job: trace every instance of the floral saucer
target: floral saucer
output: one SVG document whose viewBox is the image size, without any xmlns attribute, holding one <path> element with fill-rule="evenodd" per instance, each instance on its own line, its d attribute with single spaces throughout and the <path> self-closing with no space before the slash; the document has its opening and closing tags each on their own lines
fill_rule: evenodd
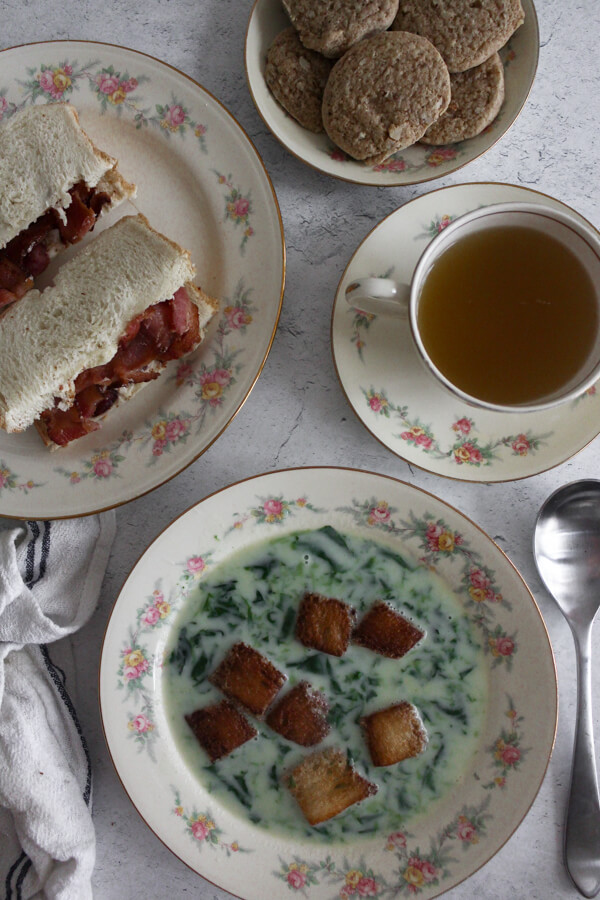
<svg viewBox="0 0 600 900">
<path fill-rule="evenodd" d="M 209 880 L 245 900 L 287 900 L 291 893 L 312 900 L 331 900 L 353 896 L 434 898 L 473 873 L 496 853 L 523 819 L 540 788 L 553 746 L 557 712 L 557 684 L 552 650 L 538 607 L 518 572 L 499 548 L 478 526 L 435 496 L 393 478 L 354 469 L 303 468 L 263 474 L 228 487 L 204 499 L 174 521 L 148 548 L 128 577 L 111 615 L 103 644 L 100 671 L 100 699 L 103 727 L 114 765 L 128 795 L 147 825 L 182 861 Z M 226 806 L 196 778 L 174 738 L 165 702 L 163 658 L 178 612 L 212 569 L 241 549 L 287 533 L 332 526 L 339 531 L 383 542 L 387 550 L 437 574 L 453 592 L 480 656 L 487 688 L 482 724 L 458 781 L 420 815 L 379 833 L 372 822 L 368 832 L 343 842 L 325 844 L 319 837 L 291 838 L 278 830 L 253 824 L 247 811 Z M 273 591 L 266 602 L 278 603 Z"/>
<path fill-rule="evenodd" d="M 277 199 L 262 161 L 243 130 L 217 99 L 185 74 L 145 54 L 107 44 L 78 41 L 59 41 L 25 45 L 0 52 L 0 124 L 25 105 L 69 101 L 78 109 L 82 125 L 99 147 L 118 158 L 123 175 L 139 188 L 133 205 L 128 203 L 99 223 L 97 231 L 113 223 L 120 214 L 145 213 L 152 225 L 191 251 L 199 284 L 220 302 L 220 311 L 211 324 L 205 342 L 189 360 L 173 367 L 128 403 L 110 413 L 101 429 L 62 450 L 50 454 L 32 428 L 20 435 L 0 434 L 0 515 L 33 519 L 84 515 L 131 501 L 171 478 L 201 455 L 223 432 L 252 389 L 270 349 L 281 308 L 285 270 L 284 237 Z M 49 279 L 71 251 L 67 250 L 43 275 Z"/>
<path fill-rule="evenodd" d="M 535 76 L 539 51 L 539 31 L 533 0 L 522 0 L 526 20 L 500 52 L 505 69 L 505 102 L 496 120 L 475 138 L 452 145 L 434 147 L 418 144 L 397 153 L 377 167 L 368 167 L 352 159 L 334 145 L 324 133 L 316 134 L 300 126 L 277 102 L 266 85 L 264 73 L 267 52 L 275 36 L 291 24 L 279 0 L 255 0 L 248 23 L 245 51 L 246 74 L 250 92 L 259 113 L 275 137 L 297 158 L 324 173 L 350 182 L 378 186 L 393 186 L 415 184 L 446 176 L 482 155 L 500 139 L 514 122 L 526 101 Z"/>
<path fill-rule="evenodd" d="M 403 459 L 433 473 L 465 481 L 499 482 L 532 476 L 560 464 L 587 445 L 600 431 L 600 397 L 596 385 L 576 400 L 550 411 L 525 414 L 507 414 L 488 412 L 469 407 L 437 384 L 422 366 L 411 339 L 407 320 L 378 317 L 350 308 L 344 298 L 345 286 L 360 275 L 390 275 L 408 283 L 417 261 L 429 241 L 456 217 L 479 207 L 505 201 L 525 201 L 562 208 L 578 218 L 583 218 L 555 199 L 526 188 L 496 183 L 473 183 L 446 187 L 419 197 L 403 205 L 377 225 L 356 250 L 341 279 L 333 309 L 331 331 L 332 349 L 338 377 L 348 400 L 360 420 L 379 441 Z M 469 365 L 469 349 L 458 348 Z"/>
</svg>

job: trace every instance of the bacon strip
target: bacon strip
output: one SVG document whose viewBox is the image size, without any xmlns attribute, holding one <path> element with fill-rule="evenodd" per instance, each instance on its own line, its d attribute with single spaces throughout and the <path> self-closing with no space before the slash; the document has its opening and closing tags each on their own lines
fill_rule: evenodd
<svg viewBox="0 0 600 900">
<path fill-rule="evenodd" d="M 22 297 L 33 285 L 33 279 L 27 276 L 12 262 L 9 259 L 0 257 L 0 307 L 7 305 Z"/>
<path fill-rule="evenodd" d="M 153 305 L 129 322 L 120 340 L 116 354 L 107 364 L 85 370 L 75 380 L 76 395 L 73 406 L 66 412 L 57 408 L 44 411 L 41 416 L 48 436 L 54 443 L 63 446 L 99 427 L 94 417 L 104 415 L 117 400 L 119 388 L 154 379 L 160 373 L 147 368 L 154 362 L 164 363 L 172 359 L 177 359 L 192 349 L 200 340 L 199 316 L 197 308 L 184 288 L 180 288 L 171 299 Z"/>
<path fill-rule="evenodd" d="M 71 203 L 65 211 L 66 221 L 62 221 L 56 210 L 49 210 L 0 250 L 0 308 L 20 299 L 33 285 L 33 278 L 41 274 L 46 268 L 50 260 L 46 244 L 51 231 L 57 229 L 62 243 L 66 246 L 80 241 L 94 226 L 103 206 L 110 202 L 109 194 L 89 188 L 84 182 L 79 182 L 69 192 L 72 198 Z"/>
</svg>

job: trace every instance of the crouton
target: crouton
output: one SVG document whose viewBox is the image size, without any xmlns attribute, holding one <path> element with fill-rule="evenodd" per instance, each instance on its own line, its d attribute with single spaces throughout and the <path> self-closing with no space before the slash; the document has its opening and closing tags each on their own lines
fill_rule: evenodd
<svg viewBox="0 0 600 900">
<path fill-rule="evenodd" d="M 347 604 L 337 599 L 314 593 L 306 593 L 301 601 L 296 626 L 296 637 L 303 645 L 340 658 L 347 650 L 356 616 L 355 610 Z"/>
<path fill-rule="evenodd" d="M 229 754 L 235 749 L 257 735 L 257 731 L 237 709 L 234 705 L 227 700 L 223 700 L 217 704 L 198 709 L 184 717 L 193 732 L 197 740 L 213 762 Z"/>
<path fill-rule="evenodd" d="M 397 659 L 403 656 L 423 638 L 424 633 L 403 616 L 386 603 L 377 600 L 361 620 L 352 635 L 352 641 L 385 657 Z"/>
<path fill-rule="evenodd" d="M 316 825 L 337 815 L 350 806 L 376 793 L 378 789 L 376 785 L 359 775 L 349 762 L 345 753 L 337 748 L 328 748 L 306 757 L 286 778 L 288 788 L 296 800 L 309 824 Z"/>
<path fill-rule="evenodd" d="M 281 698 L 267 715 L 266 722 L 269 727 L 285 738 L 302 746 L 310 747 L 319 743 L 328 734 L 330 727 L 327 721 L 327 714 L 329 707 L 327 699 L 321 691 L 313 689 L 308 682 L 302 681 L 290 690 Z"/>
<path fill-rule="evenodd" d="M 241 641 L 232 646 L 228 653 L 209 678 L 210 682 L 217 687 L 227 696 L 244 707 L 256 717 L 261 718 L 281 688 L 286 679 L 285 675 L 273 666 L 269 660 L 253 648 Z"/>
<path fill-rule="evenodd" d="M 365 730 L 367 743 L 373 764 L 378 767 L 393 765 L 405 759 L 419 755 L 427 746 L 427 735 L 416 708 L 406 700 L 381 710 L 361 718 L 361 724 Z"/>
</svg>

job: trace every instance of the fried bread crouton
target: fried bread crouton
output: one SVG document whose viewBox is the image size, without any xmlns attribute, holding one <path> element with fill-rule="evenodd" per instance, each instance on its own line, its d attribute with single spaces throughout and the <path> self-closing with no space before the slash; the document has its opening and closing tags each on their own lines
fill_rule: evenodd
<svg viewBox="0 0 600 900">
<path fill-rule="evenodd" d="M 424 633 L 403 616 L 386 603 L 377 600 L 363 617 L 354 631 L 352 636 L 353 642 L 369 649 L 383 656 L 396 659 L 402 657 L 423 638 Z"/>
<path fill-rule="evenodd" d="M 232 646 L 226 656 L 211 675 L 209 681 L 223 692 L 228 697 L 241 705 L 258 718 L 263 716 L 286 680 L 286 675 L 281 672 L 264 656 L 256 650 L 243 642 L 238 642 Z"/>
<path fill-rule="evenodd" d="M 198 709 L 184 717 L 193 732 L 198 742 L 206 752 L 212 762 L 228 755 L 235 749 L 257 735 L 257 731 L 237 709 L 234 705 L 227 700 L 223 700 L 217 704 Z"/>
<path fill-rule="evenodd" d="M 337 599 L 328 597 L 315 593 L 306 593 L 301 601 L 296 624 L 296 637 L 303 645 L 334 656 L 341 657 L 346 652 L 350 639 L 356 616 L 355 610 L 347 604 Z"/>
<path fill-rule="evenodd" d="M 321 742 L 328 733 L 330 728 L 327 718 L 329 704 L 324 694 L 320 691 L 312 688 L 308 682 L 302 681 L 290 690 L 279 700 L 268 714 L 266 720 L 267 725 L 286 739 L 307 747 L 313 746 Z"/>
<path fill-rule="evenodd" d="M 316 752 L 305 758 L 287 777 L 286 782 L 290 791 L 295 798 L 309 824 L 316 825 L 337 815 L 350 806 L 376 793 L 378 789 L 376 785 L 359 775 L 349 762 L 345 753 L 338 748 L 328 748 Z"/>
<path fill-rule="evenodd" d="M 372 761 L 375 766 L 389 766 L 411 757 L 417 756 L 425 749 L 427 742 L 427 735 L 417 710 L 412 704 L 403 701 L 385 709 L 377 711 L 361 719 Z"/>
</svg>

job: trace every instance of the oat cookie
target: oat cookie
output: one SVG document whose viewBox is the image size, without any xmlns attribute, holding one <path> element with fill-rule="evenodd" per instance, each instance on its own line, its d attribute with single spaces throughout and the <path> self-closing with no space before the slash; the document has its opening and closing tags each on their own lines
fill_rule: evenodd
<svg viewBox="0 0 600 900">
<path fill-rule="evenodd" d="M 450 81 L 447 68 L 435 47 L 426 38 L 402 32 L 386 32 L 361 41 L 350 49 L 333 68 L 325 89 L 323 103 L 323 122 L 330 139 L 352 157 L 369 165 L 377 165 L 394 153 L 414 143 L 445 110 L 450 102 Z"/>
<path fill-rule="evenodd" d="M 513 33 L 524 22 L 524 14 L 520 0 L 400 0 L 398 13 L 392 25 L 393 30 L 413 32 L 427 37 L 439 50 L 451 73 L 460 72 L 479 65 L 505 44 Z"/>
<path fill-rule="evenodd" d="M 340 57 L 354 44 L 363 38 L 388 29 L 397 13 L 399 0 L 282 0 L 284 7 L 302 42 L 305 46 L 332 58 Z"/>
<path fill-rule="evenodd" d="M 482 132 L 497 116 L 504 100 L 504 70 L 499 56 L 496 52 L 490 59 L 476 67 L 450 76 L 451 88 L 451 100 L 446 112 L 426 131 L 420 141 L 425 144 L 437 145 L 453 143 L 474 137 Z"/>
<path fill-rule="evenodd" d="M 279 34 L 269 48 L 265 70 L 265 80 L 273 95 L 285 110 L 304 127 L 315 133 L 323 132 L 321 108 L 324 89 L 333 63 L 317 52 L 306 48 L 300 40 L 294 28 L 290 27 Z"/>
</svg>

